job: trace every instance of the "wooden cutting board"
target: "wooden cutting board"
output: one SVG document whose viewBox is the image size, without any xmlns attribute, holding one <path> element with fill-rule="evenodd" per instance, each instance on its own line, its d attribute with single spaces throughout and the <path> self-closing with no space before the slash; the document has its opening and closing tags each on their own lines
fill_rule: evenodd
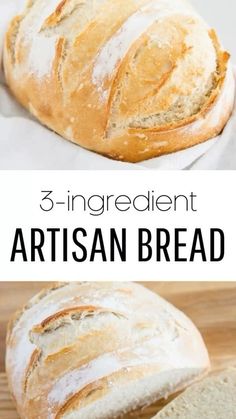
<svg viewBox="0 0 236 419">
<path fill-rule="evenodd" d="M 146 283 L 146 286 L 158 293 L 182 310 L 193 320 L 200 330 L 208 347 L 212 363 L 212 369 L 222 368 L 236 364 L 236 283 L 193 283 L 189 282 L 185 283 L 167 283 L 159 282 L 157 283 Z M 4 370 L 5 343 L 6 325 L 8 320 L 15 310 L 25 303 L 34 294 L 43 287 L 42 283 L 0 283 L 0 419 L 19 419 L 12 402 L 7 387 L 7 382 Z M 123 419 L 149 419 L 168 401 L 163 401 L 142 411 L 136 412 L 127 416 Z"/>
</svg>

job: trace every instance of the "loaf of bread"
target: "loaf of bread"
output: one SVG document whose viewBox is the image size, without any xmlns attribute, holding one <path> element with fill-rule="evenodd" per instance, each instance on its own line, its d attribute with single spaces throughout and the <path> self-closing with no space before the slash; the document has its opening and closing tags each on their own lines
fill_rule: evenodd
<svg viewBox="0 0 236 419">
<path fill-rule="evenodd" d="M 225 371 L 217 375 L 205 379 L 200 383 L 194 385 L 188 389 L 180 396 L 162 410 L 154 419 L 215 419 L 236 419 L 236 369 Z"/>
<path fill-rule="evenodd" d="M 199 332 L 187 317 L 164 300 L 140 285 L 130 283 L 73 283 L 56 285 L 33 298 L 23 310 L 16 315 L 8 327 L 6 366 L 10 389 L 15 400 L 21 419 L 112 419 L 123 413 L 155 401 L 185 387 L 206 373 L 209 367 L 208 353 Z"/>
<path fill-rule="evenodd" d="M 185 0 L 29 0 L 24 13 L 15 17 L 11 22 L 5 38 L 4 61 L 6 78 L 13 94 L 39 121 L 65 138 L 88 149 L 121 161 L 137 162 L 190 147 L 214 137 L 221 132 L 232 112 L 234 97 L 234 79 L 229 63 L 229 54 L 222 49 L 214 31 L 208 27 Z"/>
</svg>

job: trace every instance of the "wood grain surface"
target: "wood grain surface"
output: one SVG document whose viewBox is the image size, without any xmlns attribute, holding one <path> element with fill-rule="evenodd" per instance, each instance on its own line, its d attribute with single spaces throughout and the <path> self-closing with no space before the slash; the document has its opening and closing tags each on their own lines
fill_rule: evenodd
<svg viewBox="0 0 236 419">
<path fill-rule="evenodd" d="M 211 359 L 213 369 L 223 368 L 232 365 L 236 365 L 236 283 L 208 283 L 204 282 L 170 283 L 159 282 L 157 283 L 146 283 L 145 285 L 165 298 L 182 310 L 191 318 L 200 330 L 208 347 Z M 4 370 L 5 344 L 6 327 L 9 319 L 13 313 L 25 303 L 32 296 L 45 286 L 41 283 L 0 283 L 0 419 L 19 419 L 8 392 L 6 376 Z M 149 419 L 168 401 L 163 401 L 144 410 L 127 415 L 124 419 Z"/>
</svg>

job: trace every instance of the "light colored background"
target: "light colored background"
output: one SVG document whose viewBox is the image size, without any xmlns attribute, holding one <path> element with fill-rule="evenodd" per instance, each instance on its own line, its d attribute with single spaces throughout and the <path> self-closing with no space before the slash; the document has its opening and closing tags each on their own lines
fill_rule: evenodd
<svg viewBox="0 0 236 419">
<path fill-rule="evenodd" d="M 210 25 L 216 29 L 223 44 L 225 48 L 231 52 L 232 58 L 234 63 L 236 63 L 236 0 L 190 0 L 196 9 L 207 21 Z"/>
<path fill-rule="evenodd" d="M 145 281 L 171 280 L 175 281 L 204 280 L 215 281 L 229 280 L 236 281 L 235 263 L 236 233 L 235 213 L 236 207 L 236 196 L 234 192 L 236 181 L 236 172 L 224 171 L 192 172 L 179 171 L 173 174 L 169 172 L 161 172 L 157 175 L 152 171 L 148 170 L 141 172 L 123 170 L 118 172 L 102 171 L 72 172 L 68 171 L 0 172 L 1 197 L 0 238 L 0 280 L 6 281 L 17 280 L 29 281 L 40 280 L 78 280 L 78 276 L 86 281 L 106 281 L 123 279 Z M 174 196 L 179 194 L 189 196 L 192 191 L 197 197 L 194 204 L 195 212 L 186 211 L 186 203 L 181 199 L 176 206 L 176 212 L 173 204 L 171 211 L 161 212 L 157 210 L 146 212 L 138 212 L 132 207 L 126 212 L 120 212 L 114 207 L 116 197 L 127 194 L 133 200 L 137 195 L 147 194 L 148 190 L 155 191 L 155 196 L 166 194 L 170 196 L 174 204 Z M 113 195 L 108 209 L 100 217 L 92 216 L 87 205 L 85 212 L 81 200 L 76 201 L 74 211 L 68 211 L 64 205 L 56 205 L 52 211 L 45 213 L 40 208 L 41 200 L 44 196 L 42 190 L 53 191 L 52 197 L 55 202 L 67 202 L 67 190 L 71 191 L 70 195 L 83 195 L 86 201 L 95 194 L 107 196 Z M 222 228 L 225 234 L 225 258 L 219 263 L 210 262 L 209 242 L 210 238 L 210 228 Z M 124 264 L 116 254 L 116 263 L 110 261 L 110 228 L 115 228 L 120 241 L 121 235 L 121 228 L 127 228 L 127 238 L 126 242 L 127 258 Z M 153 258 L 147 263 L 138 261 L 138 228 L 148 228 L 152 233 Z M 162 263 L 156 262 L 156 228 L 168 228 L 171 236 L 169 251 L 171 262 L 165 262 L 162 256 Z M 38 256 L 35 262 L 30 262 L 31 243 L 30 238 L 30 228 L 41 228 L 45 233 L 45 243 L 43 250 L 45 262 L 40 262 Z M 56 239 L 57 263 L 51 263 L 51 236 L 45 230 L 50 227 L 68 228 L 68 263 L 63 262 L 62 253 L 63 236 L 60 230 Z M 204 263 L 198 254 L 192 264 L 189 259 L 196 227 L 201 228 L 208 261 Z M 107 254 L 107 262 L 103 263 L 99 254 L 91 264 L 90 258 L 95 229 L 102 228 L 104 243 Z M 10 262 L 16 228 L 22 228 L 28 257 L 28 263 L 23 262 L 21 255 L 17 255 L 15 262 Z M 76 251 L 80 257 L 82 251 L 72 242 L 72 232 L 78 226 L 86 229 L 87 237 L 78 236 L 79 241 L 87 247 L 88 257 L 85 262 L 77 263 L 72 259 L 72 252 Z M 187 258 L 188 262 L 174 262 L 175 246 L 174 229 L 179 227 L 188 229 L 180 235 L 180 242 L 186 243 L 188 247 L 180 249 L 180 255 Z M 101 200 L 93 200 L 91 207 L 101 208 Z M 219 239 L 217 235 L 215 249 L 219 256 Z M 143 198 L 141 205 L 146 205 Z"/>
</svg>

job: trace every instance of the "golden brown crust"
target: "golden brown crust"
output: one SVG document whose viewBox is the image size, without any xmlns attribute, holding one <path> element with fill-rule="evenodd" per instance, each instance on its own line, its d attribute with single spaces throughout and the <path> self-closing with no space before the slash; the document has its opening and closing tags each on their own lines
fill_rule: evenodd
<svg viewBox="0 0 236 419">
<path fill-rule="evenodd" d="M 40 357 L 42 353 L 42 351 L 38 349 L 35 349 L 30 358 L 29 363 L 26 369 L 25 377 L 23 385 L 24 392 L 26 393 L 27 389 L 28 382 L 29 378 L 33 371 L 36 367 L 40 359 Z"/>
<path fill-rule="evenodd" d="M 55 322 L 60 319 L 63 320 L 64 317 L 68 316 L 72 316 L 77 314 L 84 315 L 82 314 L 86 314 L 87 317 L 90 314 L 95 314 L 107 313 L 119 315 L 121 316 L 123 314 L 119 313 L 115 313 L 108 309 L 105 309 L 101 307 L 93 306 L 85 306 L 87 305 L 79 307 L 79 306 L 68 308 L 64 310 L 58 312 L 54 315 L 51 316 L 47 318 L 40 324 L 35 326 L 32 330 L 33 333 L 42 333 L 47 332 L 54 323 Z"/>
<path fill-rule="evenodd" d="M 8 343 L 11 337 L 12 331 L 16 324 L 19 320 L 25 311 L 32 307 L 32 305 L 36 304 L 38 301 L 42 300 L 45 296 L 54 291 L 67 285 L 67 283 L 61 283 L 57 282 L 45 288 L 41 290 L 41 292 L 37 294 L 37 296 L 33 298 L 25 305 L 13 315 L 9 322 L 8 321 L 7 334 L 6 343 Z"/>
<path fill-rule="evenodd" d="M 27 40 L 24 25 L 29 13 L 12 21 L 6 36 L 4 59 L 6 76 L 11 90 L 21 104 L 28 109 L 46 126 L 73 142 L 111 158 L 131 162 L 138 162 L 155 157 L 187 148 L 210 139 L 221 132 L 232 112 L 234 97 L 234 83 L 230 74 L 228 53 L 222 51 L 214 31 L 209 31 L 209 36 L 215 48 L 217 57 L 217 67 L 215 71 L 215 85 L 198 111 L 187 117 L 160 124 L 154 123 L 147 127 L 142 126 L 142 121 L 134 127 L 128 122 L 129 118 L 140 118 L 157 113 L 161 103 L 163 110 L 168 108 L 170 100 L 169 95 L 163 96 L 162 94 L 178 66 L 182 65 L 192 48 L 186 45 L 186 38 L 191 27 L 198 24 L 198 18 L 190 11 L 182 0 L 176 0 L 180 10 L 180 17 L 175 17 L 175 11 L 164 19 L 153 23 L 148 29 L 139 35 L 119 61 L 115 70 L 101 80 L 97 87 L 94 81 L 94 73 L 99 55 L 105 46 L 116 37 L 121 27 L 125 27 L 126 21 L 137 13 L 143 14 L 141 7 L 149 7 L 150 1 L 142 0 L 135 2 L 128 0 L 125 9 L 121 0 L 113 0 L 112 8 L 109 7 L 109 0 L 104 0 L 95 11 L 88 9 L 91 14 L 90 20 L 84 22 L 80 14 L 80 8 L 87 5 L 73 0 L 62 0 L 57 6 L 43 21 L 40 31 L 32 35 L 32 41 Z M 34 37 L 52 36 L 53 30 L 57 30 L 51 70 L 50 65 L 47 74 L 37 74 L 37 63 L 31 68 L 30 60 Z M 151 47 L 148 43 L 162 27 L 173 37 L 175 44 Z M 63 33 L 63 26 L 73 13 L 82 21 L 72 34 Z M 194 64 L 186 74 L 191 78 L 204 73 L 204 69 L 195 69 Z M 173 84 L 171 92 L 177 96 L 182 94 L 177 84 Z M 120 123 L 127 125 L 118 132 L 111 127 Z M 224 88 L 231 91 L 226 98 L 222 99 Z M 214 110 L 218 105 L 217 117 L 213 123 Z M 182 7 L 186 7 L 187 17 L 182 16 Z M 117 94 L 123 98 L 117 107 Z M 162 101 L 157 105 L 156 100 L 160 96 Z M 199 25 L 199 31 L 207 30 Z M 136 53 L 141 54 L 137 61 Z M 131 69 L 135 65 L 135 74 Z M 123 36 L 122 42 L 127 42 Z M 107 94 L 107 99 L 101 98 Z M 229 85 L 227 78 L 231 80 Z"/>
<path fill-rule="evenodd" d="M 50 15 L 46 20 L 42 28 L 43 29 L 50 28 L 56 25 L 61 19 L 63 11 L 65 7 L 69 1 L 67 0 L 62 0 L 58 5 L 56 8 L 55 12 Z"/>
<path fill-rule="evenodd" d="M 31 300 L 17 317 L 17 322 L 11 323 L 11 330 L 7 345 L 7 355 L 6 362 L 9 385 L 16 402 L 21 419 L 50 419 L 62 416 L 64 411 L 85 408 L 117 390 L 118 386 L 136 382 L 139 383 L 145 377 L 157 376 L 157 384 L 159 372 L 168 373 L 178 369 L 183 387 L 209 369 L 209 358 L 201 336 L 192 323 L 181 313 L 165 301 L 144 288 L 132 283 L 71 283 L 49 287 Z M 151 396 L 156 399 L 160 396 L 160 390 L 154 390 Z M 146 398 L 139 396 L 138 401 L 139 405 L 147 402 Z M 178 385 L 174 384 L 169 391 L 174 391 Z M 131 400 L 129 406 L 129 410 L 136 401 Z M 118 406 L 118 413 L 123 410 Z"/>
<path fill-rule="evenodd" d="M 88 385 L 79 392 L 75 394 L 70 398 L 67 401 L 60 409 L 56 414 L 55 419 L 61 419 L 64 414 L 77 409 L 79 410 L 93 402 L 97 401 L 101 399 L 107 395 L 111 389 L 111 382 L 113 383 L 113 387 L 123 384 L 128 384 L 130 380 L 134 382 L 154 373 L 154 371 L 158 371 L 160 370 L 159 366 L 152 366 L 151 368 L 147 366 L 143 367 L 141 368 L 130 368 L 129 371 L 125 370 L 125 369 L 113 374 L 110 376 L 97 381 L 93 383 Z M 142 407 L 142 404 L 139 406 L 138 407 Z M 137 408 L 135 405 L 134 408 Z"/>
</svg>

